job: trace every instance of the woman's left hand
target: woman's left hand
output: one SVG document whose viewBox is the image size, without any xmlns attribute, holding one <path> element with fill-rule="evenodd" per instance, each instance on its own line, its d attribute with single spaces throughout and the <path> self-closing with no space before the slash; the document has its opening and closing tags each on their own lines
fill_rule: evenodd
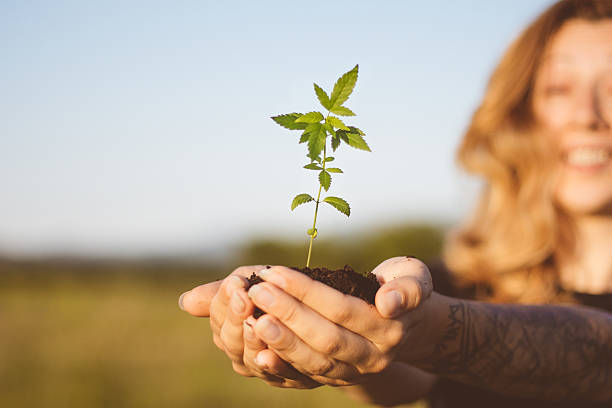
<svg viewBox="0 0 612 408">
<path fill-rule="evenodd" d="M 301 273 L 278 265 L 258 273 L 265 282 L 251 287 L 248 293 L 255 305 L 268 312 L 253 325 L 256 335 L 266 343 L 271 350 L 298 370 L 320 383 L 331 385 L 346 385 L 357 384 L 366 380 L 369 374 L 381 373 L 393 360 L 400 360 L 407 363 L 424 357 L 435 342 L 430 320 L 432 301 L 431 295 L 433 287 L 428 267 L 417 259 L 408 257 L 399 257 L 386 260 L 373 270 L 382 285 L 376 295 L 376 308 L 357 298 L 340 292 Z"/>
</svg>

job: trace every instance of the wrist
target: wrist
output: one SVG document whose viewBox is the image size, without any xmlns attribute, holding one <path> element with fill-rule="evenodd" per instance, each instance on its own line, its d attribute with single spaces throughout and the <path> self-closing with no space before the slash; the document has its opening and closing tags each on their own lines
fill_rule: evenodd
<svg viewBox="0 0 612 408">
<path fill-rule="evenodd" d="M 448 315 L 450 299 L 433 291 L 431 295 L 420 307 L 421 309 L 420 323 L 409 330 L 407 337 L 396 360 L 401 362 L 423 368 L 430 366 L 427 363 L 433 359 L 437 351 L 437 345 L 442 343 L 448 328 Z"/>
</svg>

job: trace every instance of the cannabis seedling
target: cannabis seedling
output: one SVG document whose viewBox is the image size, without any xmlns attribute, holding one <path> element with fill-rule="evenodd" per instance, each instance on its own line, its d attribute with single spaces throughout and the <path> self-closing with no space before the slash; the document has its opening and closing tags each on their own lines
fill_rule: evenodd
<svg viewBox="0 0 612 408">
<path fill-rule="evenodd" d="M 275 122 L 284 127 L 291 130 L 303 130 L 298 143 L 308 143 L 308 157 L 311 161 L 303 167 L 318 172 L 319 187 L 316 201 L 311 195 L 306 193 L 299 194 L 292 200 L 291 211 L 298 206 L 312 201 L 316 202 L 313 225 L 307 232 L 310 238 L 306 267 L 309 267 L 313 241 L 318 235 L 316 225 L 319 203 L 325 202 L 331 205 L 346 216 L 350 216 L 350 206 L 343 198 L 332 196 L 328 196 L 321 200 L 321 189 L 328 191 L 331 185 L 331 173 L 343 173 L 342 169 L 335 167 L 325 167 L 336 158 L 327 155 L 327 140 L 330 135 L 332 151 L 336 151 L 342 142 L 352 147 L 367 151 L 371 151 L 364 139 L 364 132 L 355 127 L 345 125 L 341 119 L 331 115 L 333 113 L 340 116 L 357 116 L 351 110 L 342 105 L 347 101 L 355 86 L 358 76 L 358 64 L 353 69 L 342 75 L 337 81 L 330 96 L 319 86 L 315 82 L 314 89 L 317 97 L 321 104 L 327 111 L 327 116 L 317 110 L 305 114 L 299 113 L 290 113 L 272 117 Z"/>
</svg>

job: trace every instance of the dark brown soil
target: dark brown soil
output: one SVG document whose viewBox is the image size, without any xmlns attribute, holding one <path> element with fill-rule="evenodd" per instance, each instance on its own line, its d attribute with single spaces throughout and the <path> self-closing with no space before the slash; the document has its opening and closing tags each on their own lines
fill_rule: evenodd
<svg viewBox="0 0 612 408">
<path fill-rule="evenodd" d="M 333 271 L 326 268 L 300 268 L 294 267 L 290 268 L 305 274 L 311 278 L 338 290 L 343 293 L 358 297 L 364 300 L 370 304 L 374 304 L 375 297 L 376 293 L 380 286 L 375 275 L 369 272 L 365 276 L 354 271 L 349 265 L 345 265 L 343 269 L 333 270 Z M 248 283 L 247 289 L 254 285 L 264 281 L 254 273 L 248 279 Z M 256 307 L 253 316 L 257 318 L 266 313 Z"/>
</svg>

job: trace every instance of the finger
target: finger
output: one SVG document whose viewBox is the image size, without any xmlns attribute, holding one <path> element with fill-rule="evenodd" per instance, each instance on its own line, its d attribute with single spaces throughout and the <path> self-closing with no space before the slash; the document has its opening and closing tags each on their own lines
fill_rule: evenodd
<svg viewBox="0 0 612 408">
<path fill-rule="evenodd" d="M 220 333 L 220 339 L 225 349 L 226 354 L 235 362 L 242 364 L 243 360 L 244 343 L 243 338 L 243 322 L 247 317 L 253 313 L 254 307 L 244 290 L 237 290 L 232 296 L 230 302 L 230 306 L 227 310 L 226 320 L 223 323 Z"/>
<path fill-rule="evenodd" d="M 216 327 L 221 327 L 226 317 L 226 314 L 230 298 L 234 291 L 246 287 L 247 283 L 247 279 L 251 274 L 264 268 L 262 265 L 257 265 L 253 266 L 244 266 L 236 269 L 227 277 L 223 281 L 217 293 L 213 299 L 210 307 L 211 311 L 210 315 L 212 320 L 214 320 Z"/>
<path fill-rule="evenodd" d="M 269 349 L 264 349 L 257 354 L 256 358 L 260 367 L 264 368 L 266 373 L 269 373 L 277 377 L 282 379 L 281 384 L 270 384 L 286 388 L 290 388 L 309 389 L 321 386 L 322 384 L 312 379 L 294 368 L 278 357 L 275 352 Z"/>
<path fill-rule="evenodd" d="M 416 279 L 421 286 L 425 298 L 429 297 L 433 289 L 431 275 L 427 266 L 421 261 L 416 258 L 407 256 L 401 256 L 388 259 L 379 264 L 372 272 L 378 279 L 382 286 L 396 279 L 407 276 Z"/>
<path fill-rule="evenodd" d="M 213 299 L 211 305 L 211 312 L 210 317 L 216 327 L 222 327 L 227 317 L 230 300 L 233 293 L 242 289 L 246 288 L 247 282 L 243 277 L 231 275 L 224 279 L 217 293 Z"/>
<path fill-rule="evenodd" d="M 348 362 L 352 365 L 363 367 L 369 365 L 371 357 L 378 354 L 374 345 L 365 338 L 335 324 L 270 283 L 264 282 L 250 288 L 248 294 L 257 306 L 277 318 L 305 343 L 310 347 L 324 355 L 328 358 Z"/>
<path fill-rule="evenodd" d="M 210 304 L 213 298 L 218 291 L 222 281 L 215 281 L 195 288 L 182 294 L 179 298 L 179 308 L 194 316 L 201 317 L 208 317 L 210 313 Z"/>
<path fill-rule="evenodd" d="M 235 372 L 240 375 L 247 377 L 253 377 L 256 375 L 252 372 L 240 362 L 232 361 L 232 367 Z"/>
<path fill-rule="evenodd" d="M 258 319 L 254 327 L 255 334 L 268 344 L 268 348 L 273 351 L 281 358 L 290 364 L 296 369 L 312 378 L 318 382 L 336 384 L 345 383 L 339 379 L 348 379 L 357 377 L 359 373 L 355 368 L 343 362 L 334 360 L 311 348 L 272 315 L 267 314 Z"/>
<path fill-rule="evenodd" d="M 377 275 L 382 284 L 376 295 L 375 303 L 380 314 L 384 317 L 389 318 L 396 317 L 404 312 L 414 309 L 430 296 L 433 288 L 430 274 L 426 265 L 415 258 L 405 257 L 396 257 L 387 260 L 376 267 L 372 272 Z"/>
<path fill-rule="evenodd" d="M 386 284 L 377 292 L 375 300 L 376 306 L 382 317 L 389 318 L 394 318 L 410 310 L 414 309 L 420 305 L 424 299 L 423 289 L 419 282 L 414 278 L 410 277 L 401 277 Z"/>
<path fill-rule="evenodd" d="M 213 341 L 216 347 L 220 349 L 221 351 L 225 352 L 225 349 L 222 342 L 217 334 L 213 334 Z"/>
<path fill-rule="evenodd" d="M 276 355 L 273 351 L 267 349 L 267 345 L 257 338 L 252 327 L 257 322 L 251 315 L 244 322 L 244 326 L 243 330 L 244 334 L 244 365 L 261 378 L 272 385 L 283 387 L 298 388 L 313 388 L 321 385 L 293 368 Z"/>
<path fill-rule="evenodd" d="M 327 319 L 358 334 L 379 332 L 386 328 L 386 322 L 380 316 L 376 308 L 359 298 L 350 295 L 346 295 L 320 282 L 313 280 L 303 273 L 281 266 L 274 266 L 258 273 L 263 280 L 272 283 Z"/>
<path fill-rule="evenodd" d="M 251 315 L 243 323 L 243 338 L 244 344 L 243 359 L 245 366 L 249 367 L 251 370 L 263 373 L 266 367 L 261 365 L 261 362 L 257 361 L 256 358 L 257 354 L 261 351 L 267 349 L 267 345 L 258 338 L 257 337 L 254 332 L 253 327 L 256 321 Z"/>
<path fill-rule="evenodd" d="M 278 386 L 285 385 L 284 379 L 271 373 L 265 372 L 261 367 L 256 364 L 256 357 L 258 352 L 267 348 L 267 345 L 259 340 L 255 335 L 251 325 L 255 323 L 255 319 L 251 316 L 243 322 L 244 326 L 243 329 L 244 343 L 243 366 L 252 374 L 262 379 L 271 384 L 278 384 Z M 250 323 L 246 322 L 251 319 Z"/>
</svg>

